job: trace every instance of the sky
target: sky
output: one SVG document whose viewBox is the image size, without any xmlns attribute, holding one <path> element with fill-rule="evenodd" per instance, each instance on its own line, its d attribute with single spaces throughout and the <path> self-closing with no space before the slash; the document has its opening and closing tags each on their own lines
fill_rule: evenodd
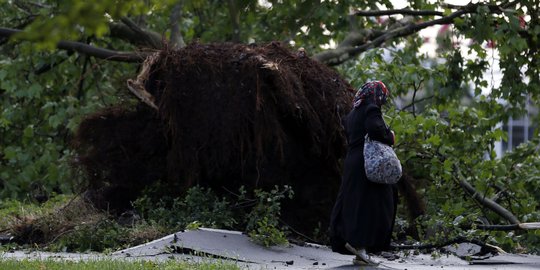
<svg viewBox="0 0 540 270">
<path fill-rule="evenodd" d="M 481 91 L 483 95 L 487 94 L 494 88 L 498 87 L 502 78 L 502 73 L 499 66 L 498 53 L 496 49 L 492 49 L 486 48 L 487 57 L 486 60 L 491 64 L 491 69 L 484 73 L 484 76 L 489 85 Z M 426 43 L 421 47 L 420 52 L 427 54 L 430 56 L 435 56 L 435 51 L 437 47 L 435 38 L 442 25 L 437 25 L 424 29 L 419 32 L 419 35 L 425 38 Z M 455 40 L 455 42 L 459 44 L 464 59 L 470 59 L 477 56 L 474 52 L 469 52 L 469 44 L 473 41 L 467 39 Z M 390 0 L 394 6 L 395 10 L 407 7 L 407 1 L 401 0 Z M 467 5 L 470 1 L 464 0 L 451 0 L 449 1 L 444 1 L 444 3 L 455 5 Z M 479 2 L 477 1 L 472 1 L 473 2 Z"/>
</svg>

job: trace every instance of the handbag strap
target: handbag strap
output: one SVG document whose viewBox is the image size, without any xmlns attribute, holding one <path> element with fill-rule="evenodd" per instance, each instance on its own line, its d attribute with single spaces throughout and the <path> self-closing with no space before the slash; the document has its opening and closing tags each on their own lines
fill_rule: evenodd
<svg viewBox="0 0 540 270">
<path fill-rule="evenodd" d="M 364 138 L 365 138 L 365 142 L 370 142 L 371 140 L 368 133 L 366 131 L 366 134 Z"/>
</svg>

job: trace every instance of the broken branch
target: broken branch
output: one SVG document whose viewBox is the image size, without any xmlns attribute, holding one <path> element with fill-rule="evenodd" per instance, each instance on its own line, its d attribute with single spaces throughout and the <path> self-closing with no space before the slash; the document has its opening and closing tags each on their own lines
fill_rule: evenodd
<svg viewBox="0 0 540 270">
<path fill-rule="evenodd" d="M 508 221 L 509 223 L 513 224 L 517 224 L 521 223 L 511 212 L 499 204 L 492 200 L 483 196 L 481 196 L 479 192 L 467 181 L 465 179 L 458 167 L 454 163 L 453 167 L 458 179 L 456 179 L 460 186 L 477 202 L 481 205 L 491 210 L 501 217 Z"/>
<path fill-rule="evenodd" d="M 153 96 L 146 90 L 144 86 L 147 79 L 148 79 L 150 70 L 152 66 L 159 58 L 159 51 L 149 56 L 142 65 L 142 69 L 135 81 L 131 79 L 127 80 L 127 85 L 128 89 L 144 103 L 156 110 L 158 110 L 158 106 L 155 105 L 155 100 Z"/>
<path fill-rule="evenodd" d="M 525 230 L 536 230 L 540 229 L 540 222 L 531 222 L 529 223 L 523 223 L 504 225 L 477 225 L 476 228 L 484 230 L 503 231 Z"/>
</svg>

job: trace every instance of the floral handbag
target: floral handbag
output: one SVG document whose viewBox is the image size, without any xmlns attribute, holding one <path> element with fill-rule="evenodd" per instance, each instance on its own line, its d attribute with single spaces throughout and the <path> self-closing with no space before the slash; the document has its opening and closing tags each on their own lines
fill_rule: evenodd
<svg viewBox="0 0 540 270">
<path fill-rule="evenodd" d="M 385 144 L 371 139 L 366 135 L 364 145 L 364 162 L 366 175 L 369 180 L 376 183 L 385 184 L 396 184 L 402 175 L 402 169 L 400 161 L 391 146 Z"/>
</svg>

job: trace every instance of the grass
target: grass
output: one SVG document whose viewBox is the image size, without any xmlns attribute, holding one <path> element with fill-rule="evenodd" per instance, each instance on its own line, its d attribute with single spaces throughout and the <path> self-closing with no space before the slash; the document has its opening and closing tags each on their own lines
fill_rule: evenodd
<svg viewBox="0 0 540 270">
<path fill-rule="evenodd" d="M 0 222 L 0 229 L 4 229 L 11 226 L 14 221 L 18 219 L 30 216 L 41 216 L 51 212 L 55 209 L 59 208 L 67 204 L 73 197 L 69 195 L 56 195 L 49 200 L 43 204 L 39 205 L 35 203 L 10 199 L 6 200 L 0 200 Z"/>
<path fill-rule="evenodd" d="M 0 233 L 12 235 L 16 238 L 20 246 L 14 243 L 7 245 L 0 245 L 0 250 L 10 250 L 20 248 L 35 248 L 55 252 L 61 251 L 78 252 L 93 251 L 106 252 L 113 251 L 140 244 L 167 235 L 167 229 L 150 222 L 140 221 L 135 224 L 122 226 L 115 221 L 114 217 L 103 211 L 96 209 L 81 198 L 71 195 L 59 195 L 42 204 L 38 204 L 26 201 L 8 200 L 0 200 Z"/>
<path fill-rule="evenodd" d="M 236 213 L 231 212 L 232 205 L 225 197 L 219 198 L 210 190 L 196 186 L 190 189 L 184 198 L 165 196 L 149 197 L 145 195 L 133 202 L 135 209 L 132 213 L 127 213 L 126 218 L 120 220 L 117 214 L 97 209 L 83 198 L 73 195 L 59 195 L 51 197 L 47 202 L 40 204 L 26 200 L 0 200 L 0 233 L 13 237 L 13 242 L 6 245 L 0 245 L 0 250 L 33 249 L 55 252 L 83 252 L 92 251 L 108 253 L 147 242 L 186 228 L 202 226 L 216 228 L 241 230 L 245 227 L 256 242 L 268 246 L 287 243 L 285 235 L 278 226 L 280 200 L 286 197 L 292 198 L 292 191 L 287 187 L 282 191 L 277 187 L 271 191 L 255 191 L 254 199 L 249 199 L 243 190 L 238 199 L 239 203 L 249 202 L 254 205 L 250 214 L 243 207 Z M 258 221 L 265 220 L 264 224 Z"/>
<path fill-rule="evenodd" d="M 226 270 L 234 270 L 241 269 L 239 266 L 231 262 L 217 261 L 219 262 L 189 262 L 173 260 L 169 260 L 164 262 L 156 262 L 144 260 L 138 261 L 131 261 L 107 259 L 99 260 L 78 261 L 60 260 L 54 260 L 50 259 L 46 260 L 26 260 L 0 259 L 0 269 L 21 270 L 33 270 L 37 269 L 42 270 L 69 270 L 73 269 L 82 270 L 136 270 L 160 269 L 169 270 L 190 269 L 213 270 L 221 269 Z"/>
</svg>

